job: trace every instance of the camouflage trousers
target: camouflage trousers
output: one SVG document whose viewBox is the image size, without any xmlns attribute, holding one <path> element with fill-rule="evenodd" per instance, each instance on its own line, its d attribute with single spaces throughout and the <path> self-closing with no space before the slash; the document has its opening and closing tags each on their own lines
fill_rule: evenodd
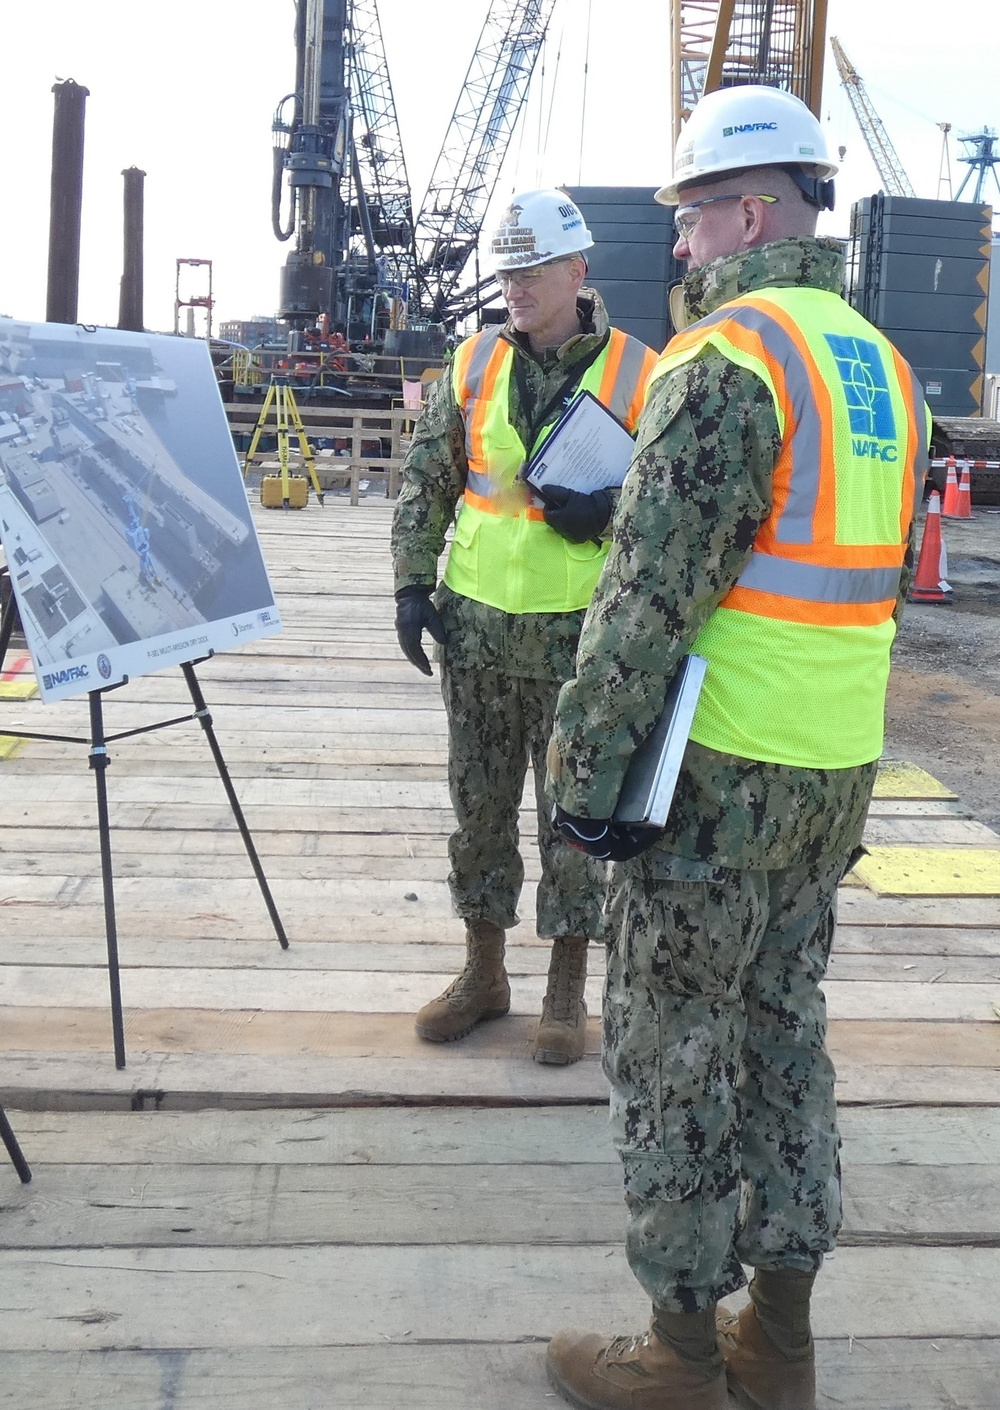
<svg viewBox="0 0 1000 1410">
<path fill-rule="evenodd" d="M 536 906 L 536 931 L 543 939 L 576 934 L 598 939 L 603 933 L 602 913 L 606 878 L 606 866 L 570 848 L 550 824 L 551 805 L 544 793 L 545 757 L 561 682 L 525 678 L 494 671 L 442 667 L 442 689 L 449 726 L 449 788 L 458 826 L 449 841 L 449 884 L 457 915 L 467 919 L 483 918 L 506 929 L 518 924 L 517 905 L 525 872 L 519 849 L 518 817 L 529 760 L 534 774 L 541 873 Z"/>
<path fill-rule="evenodd" d="M 739 871 L 653 851 L 614 871 L 604 1012 L 604 1067 L 612 1085 L 612 1126 L 622 1163 L 628 1219 L 626 1253 L 633 1272 L 656 1305 L 683 1314 L 702 1310 L 746 1283 L 741 1264 L 815 1270 L 834 1245 L 841 1221 L 840 1168 L 832 1063 L 825 1049 L 826 1003 L 818 986 L 826 969 L 835 925 L 836 888 L 849 862 L 843 857 L 776 871 Z"/>
</svg>

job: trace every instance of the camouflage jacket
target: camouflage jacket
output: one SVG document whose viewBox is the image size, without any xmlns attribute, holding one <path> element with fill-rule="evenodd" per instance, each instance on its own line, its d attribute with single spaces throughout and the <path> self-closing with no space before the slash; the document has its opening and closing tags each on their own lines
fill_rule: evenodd
<svg viewBox="0 0 1000 1410">
<path fill-rule="evenodd" d="M 403 484 L 396 506 L 392 531 L 392 549 L 396 590 L 411 584 L 435 585 L 439 560 L 467 479 L 464 423 L 455 399 L 451 376 L 446 373 L 433 384 L 403 467 Z M 435 598 L 448 635 L 445 648 L 435 648 L 435 659 L 444 658 L 450 667 L 498 670 L 517 676 L 564 682 L 571 674 L 584 613 L 509 614 L 453 592 L 442 584 Z M 522 359 L 531 400 L 529 407 L 521 407 L 515 379 L 510 379 L 509 419 L 524 443 L 528 442 L 530 420 L 563 385 L 574 367 L 597 347 L 610 328 L 602 299 L 594 289 L 582 289 L 577 303 L 582 332 L 538 358 L 530 351 L 527 339 L 508 322 L 500 335 L 513 345 L 516 357 Z"/>
<path fill-rule="evenodd" d="M 549 792 L 568 813 L 597 819 L 612 815 L 630 757 L 658 718 L 668 678 L 748 561 L 757 531 L 770 511 L 772 471 L 782 443 L 771 396 L 763 381 L 709 347 L 699 357 L 654 382 L 639 427 L 636 451 L 615 517 L 613 545 L 585 620 L 574 678 L 562 688 L 549 757 Z M 822 855 L 850 854 L 859 844 L 876 765 L 832 771 L 809 770 L 727 756 L 692 743 L 688 746 L 665 836 L 637 866 L 648 870 L 667 854 L 717 866 L 763 869 L 808 864 Z M 808 286 L 841 292 L 844 261 L 837 241 L 782 240 L 693 270 L 683 282 L 689 318 L 697 320 L 742 293 L 772 286 Z"/>
</svg>

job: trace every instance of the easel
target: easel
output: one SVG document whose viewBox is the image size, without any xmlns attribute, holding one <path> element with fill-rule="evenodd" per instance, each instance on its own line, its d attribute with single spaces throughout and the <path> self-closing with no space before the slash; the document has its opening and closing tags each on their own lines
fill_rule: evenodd
<svg viewBox="0 0 1000 1410">
<path fill-rule="evenodd" d="M 271 378 L 243 465 L 244 479 L 256 455 L 261 435 L 265 432 L 267 419 L 271 406 L 275 407 L 277 447 L 280 470 L 282 502 L 285 509 L 290 507 L 289 445 L 290 425 L 297 435 L 301 453 L 319 504 L 323 505 L 324 495 L 319 483 L 312 449 L 309 443 L 291 385 Z"/>
<path fill-rule="evenodd" d="M 127 679 L 112 686 L 89 692 L 90 738 L 9 729 L 4 725 L 2 732 L 10 737 L 89 745 L 89 765 L 95 776 L 113 1038 L 116 1068 L 123 1069 L 126 1063 L 115 906 L 106 771 L 109 764 L 108 743 L 197 719 L 203 729 L 280 945 L 285 950 L 289 944 L 213 727 L 212 718 L 193 668 L 210 657 L 202 657 L 195 661 L 182 663 L 180 667 L 194 706 L 192 713 L 108 735 L 104 731 L 103 696 L 128 684 Z M 11 591 L 0 618 L 0 668 L 6 655 L 16 613 L 16 598 Z M 9 575 L 8 567 L 0 567 L 0 576 Z"/>
<path fill-rule="evenodd" d="M 30 1182 L 32 1177 L 31 1172 L 4 1111 L 0 1104 L 0 1136 L 17 1173 L 22 1183 L 26 1184 Z"/>
</svg>

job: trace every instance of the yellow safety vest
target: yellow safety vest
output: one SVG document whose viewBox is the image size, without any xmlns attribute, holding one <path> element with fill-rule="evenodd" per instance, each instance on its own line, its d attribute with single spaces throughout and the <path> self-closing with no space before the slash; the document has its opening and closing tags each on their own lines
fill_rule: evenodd
<svg viewBox="0 0 1000 1410">
<path fill-rule="evenodd" d="M 890 649 L 895 633 L 893 614 L 912 517 L 928 463 L 929 415 L 913 372 L 887 339 L 836 294 L 807 287 L 770 289 L 736 298 L 671 340 L 650 377 L 650 383 L 699 355 L 709 345 L 762 378 L 771 392 L 783 441 L 773 476 L 771 509 L 756 538 L 749 563 L 699 634 L 692 649 L 708 659 L 709 667 L 690 737 L 719 752 L 762 761 L 811 768 L 847 768 L 870 762 L 881 754 Z"/>
<path fill-rule="evenodd" d="M 549 527 L 517 473 L 529 456 L 509 416 L 509 390 L 515 349 L 494 327 L 464 341 L 453 356 L 452 371 L 454 394 L 464 422 L 468 477 L 443 581 L 455 592 L 510 613 L 569 612 L 587 607 L 609 547 L 607 543 L 572 544 Z M 581 378 L 579 389 L 590 391 L 633 432 L 641 411 L 646 380 L 657 356 L 640 342 L 613 328 L 605 347 Z M 541 431 L 531 451 L 537 450 L 552 429 L 551 425 Z"/>
</svg>

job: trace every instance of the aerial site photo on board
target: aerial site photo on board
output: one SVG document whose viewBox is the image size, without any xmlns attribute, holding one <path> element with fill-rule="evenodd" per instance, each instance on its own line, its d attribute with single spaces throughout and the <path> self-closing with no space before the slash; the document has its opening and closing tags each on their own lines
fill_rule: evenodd
<svg viewBox="0 0 1000 1410">
<path fill-rule="evenodd" d="M 201 340 L 54 324 L 35 324 L 4 318 L 0 320 L 0 534 L 9 564 L 22 623 L 44 700 L 60 699 L 210 654 L 279 630 L 281 626 L 206 346 Z"/>
</svg>

